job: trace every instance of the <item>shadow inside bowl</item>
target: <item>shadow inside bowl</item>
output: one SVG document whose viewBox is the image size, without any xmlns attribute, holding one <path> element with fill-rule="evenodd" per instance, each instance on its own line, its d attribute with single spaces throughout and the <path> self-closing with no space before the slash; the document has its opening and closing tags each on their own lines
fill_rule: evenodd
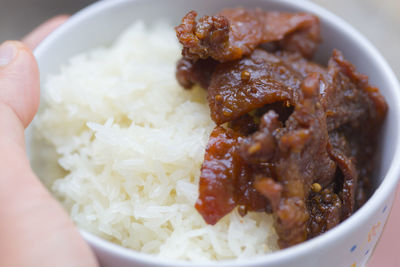
<svg viewBox="0 0 400 267">
<path fill-rule="evenodd" d="M 370 43 L 349 25 L 329 12 L 307 1 L 271 0 L 248 0 L 244 2 L 240 0 L 172 0 L 168 1 L 160 0 L 144 1 L 113 0 L 100 2 L 80 12 L 48 38 L 35 52 L 40 68 L 42 81 L 50 74 L 58 73 L 61 65 L 74 55 L 98 46 L 110 45 L 121 32 L 136 20 L 141 20 L 151 23 L 160 19 L 171 25 L 177 25 L 183 14 L 192 9 L 198 11 L 200 15 L 215 13 L 223 8 L 236 6 L 259 7 L 271 10 L 295 12 L 301 11 L 317 14 L 321 18 L 323 42 L 317 53 L 316 60 L 325 65 L 334 48 L 341 50 L 347 59 L 354 64 L 359 72 L 368 74 L 371 84 L 379 87 L 389 106 L 389 112 L 382 131 L 379 154 L 377 153 L 377 165 L 373 183 L 375 192 L 368 202 L 358 211 L 346 221 L 327 233 L 297 246 L 254 259 L 220 262 L 217 266 L 317 266 L 319 261 L 327 262 L 325 266 L 349 266 L 354 261 L 363 263 L 370 257 L 359 255 L 354 259 L 346 255 L 353 241 L 366 233 L 369 228 L 368 220 L 372 220 L 383 204 L 390 205 L 391 200 L 400 172 L 395 162 L 400 162 L 400 130 L 399 117 L 400 89 L 396 78 L 386 62 Z M 83 231 L 84 237 L 93 247 L 104 266 L 154 266 L 158 265 L 169 266 L 178 266 L 189 265 L 185 262 L 170 260 L 166 261 L 153 256 L 145 255 L 129 250 L 99 239 Z M 30 149 L 30 134 L 27 134 L 28 154 Z M 336 257 L 331 255 L 334 250 Z"/>
</svg>

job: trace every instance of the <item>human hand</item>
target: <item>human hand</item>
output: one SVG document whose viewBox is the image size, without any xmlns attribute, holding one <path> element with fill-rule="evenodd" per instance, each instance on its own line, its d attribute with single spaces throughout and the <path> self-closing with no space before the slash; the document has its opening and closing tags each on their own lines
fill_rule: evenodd
<svg viewBox="0 0 400 267">
<path fill-rule="evenodd" d="M 25 44 L 14 41 L 5 42 L 0 47 L 0 215 L 0 266 L 39 266 L 43 267 L 66 266 L 98 266 L 95 257 L 60 204 L 50 195 L 32 171 L 26 155 L 24 137 L 24 130 L 32 120 L 37 110 L 39 103 L 39 73 L 36 61 L 31 51 L 52 31 L 66 20 L 67 16 L 59 16 L 42 25 L 24 39 Z"/>
<path fill-rule="evenodd" d="M 98 266 L 95 258 L 90 249 L 83 240 L 63 209 L 42 185 L 32 171 L 26 156 L 24 140 L 24 129 L 30 122 L 36 113 L 39 102 L 39 75 L 37 65 L 31 51 L 51 32 L 66 20 L 67 16 L 60 16 L 45 23 L 22 40 L 25 44 L 18 42 L 6 42 L 0 46 L 0 215 L 0 266 L 46 266 Z M 398 221 L 400 223 L 400 186 L 395 205 L 389 221 L 382 238 L 368 266 L 395 266 L 400 256 L 396 256 L 396 241 L 399 235 Z"/>
</svg>

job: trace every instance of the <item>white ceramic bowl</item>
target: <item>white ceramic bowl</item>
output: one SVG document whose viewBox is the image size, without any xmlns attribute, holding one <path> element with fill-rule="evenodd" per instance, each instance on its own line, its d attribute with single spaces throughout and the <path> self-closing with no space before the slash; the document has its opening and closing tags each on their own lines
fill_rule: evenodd
<svg viewBox="0 0 400 267">
<path fill-rule="evenodd" d="M 291 248 L 260 257 L 206 264 L 208 266 L 257 266 L 282 267 L 297 266 L 301 267 L 322 266 L 328 267 L 333 266 L 348 267 L 363 266 L 370 256 L 382 231 L 391 208 L 398 179 L 400 175 L 400 112 L 398 104 L 400 100 L 400 87 L 394 74 L 386 62 L 374 47 L 365 38 L 346 22 L 329 12 L 308 1 L 288 0 L 168 0 L 111 0 L 99 2 L 79 12 L 52 34 L 36 49 L 35 54 L 39 63 L 42 78 L 48 74 L 57 72 L 61 64 L 75 54 L 97 46 L 111 43 L 124 29 L 137 19 L 142 19 L 148 22 L 161 18 L 166 19 L 173 25 L 177 25 L 183 15 L 190 9 L 198 10 L 200 14 L 212 14 L 225 7 L 232 6 L 259 7 L 270 10 L 291 11 L 302 11 L 315 14 L 321 18 L 323 42 L 317 54 L 317 59 L 321 62 L 326 62 L 333 48 L 339 48 L 349 60 L 356 65 L 359 71 L 369 75 L 372 84 L 380 88 L 390 107 L 382 135 L 380 164 L 374 181 L 375 192 L 365 205 L 347 220 L 325 234 Z M 162 259 L 155 256 L 142 254 L 105 241 L 85 231 L 80 232 L 94 250 L 102 266 L 204 266 L 205 264 L 200 264 Z"/>
</svg>

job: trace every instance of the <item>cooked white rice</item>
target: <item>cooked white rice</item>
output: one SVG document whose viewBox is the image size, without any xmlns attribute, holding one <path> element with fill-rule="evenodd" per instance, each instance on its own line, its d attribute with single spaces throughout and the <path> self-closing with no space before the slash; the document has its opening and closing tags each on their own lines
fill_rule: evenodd
<svg viewBox="0 0 400 267">
<path fill-rule="evenodd" d="M 32 149 L 35 159 L 34 169 L 64 205 L 78 226 L 103 238 L 132 249 L 169 258 L 192 260 L 218 260 L 247 257 L 266 253 L 277 249 L 276 235 L 272 226 L 272 216 L 262 213 L 250 213 L 242 219 L 235 210 L 214 226 L 207 225 L 195 209 L 194 204 L 198 195 L 198 181 L 205 148 L 209 135 L 214 126 L 210 118 L 205 91 L 199 88 L 189 91 L 181 89 L 175 78 L 175 64 L 180 56 L 180 48 L 172 27 L 160 24 L 148 29 L 143 23 L 137 22 L 131 27 L 110 47 L 103 47 L 75 56 L 64 66 L 59 74 L 48 77 L 44 87 L 42 105 L 34 125 L 35 144 Z"/>
</svg>

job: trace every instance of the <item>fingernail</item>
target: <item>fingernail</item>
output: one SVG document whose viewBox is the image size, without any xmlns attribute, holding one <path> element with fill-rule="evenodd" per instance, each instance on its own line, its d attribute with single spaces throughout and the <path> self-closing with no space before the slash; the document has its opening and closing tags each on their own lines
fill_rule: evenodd
<svg viewBox="0 0 400 267">
<path fill-rule="evenodd" d="M 17 50 L 17 49 L 15 46 L 8 42 L 4 43 L 0 46 L 0 67 L 4 67 L 10 63 L 14 58 L 16 54 Z"/>
</svg>

